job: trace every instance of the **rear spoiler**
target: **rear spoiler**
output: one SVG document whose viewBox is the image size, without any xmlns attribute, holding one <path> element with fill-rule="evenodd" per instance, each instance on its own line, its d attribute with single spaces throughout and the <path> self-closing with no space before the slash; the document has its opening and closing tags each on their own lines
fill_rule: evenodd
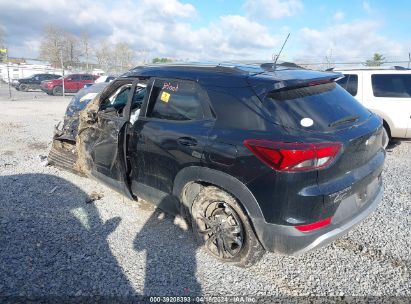
<svg viewBox="0 0 411 304">
<path fill-rule="evenodd" d="M 309 86 L 321 84 L 335 81 L 337 79 L 344 77 L 343 74 L 336 72 L 321 72 L 306 70 L 284 70 L 268 73 L 263 73 L 248 77 L 247 81 L 251 85 L 258 96 L 262 96 L 269 92 L 276 91 L 286 90 Z"/>
</svg>

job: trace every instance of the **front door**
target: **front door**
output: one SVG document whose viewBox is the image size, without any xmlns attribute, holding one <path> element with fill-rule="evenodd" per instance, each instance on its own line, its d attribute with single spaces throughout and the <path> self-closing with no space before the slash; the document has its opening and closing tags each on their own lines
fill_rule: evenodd
<svg viewBox="0 0 411 304">
<path fill-rule="evenodd" d="M 101 101 L 94 128 L 94 141 L 89 152 L 92 164 L 91 169 L 91 175 L 100 180 L 110 187 L 132 198 L 127 182 L 126 141 L 127 128 L 129 127 L 130 112 L 134 88 L 133 79 L 119 80 L 110 86 L 110 91 L 101 97 Z"/>
<path fill-rule="evenodd" d="M 63 79 L 64 83 L 64 88 L 65 92 L 74 92 L 76 87 L 77 87 L 76 83 L 80 77 L 79 75 L 72 75 L 67 77 Z"/>
</svg>

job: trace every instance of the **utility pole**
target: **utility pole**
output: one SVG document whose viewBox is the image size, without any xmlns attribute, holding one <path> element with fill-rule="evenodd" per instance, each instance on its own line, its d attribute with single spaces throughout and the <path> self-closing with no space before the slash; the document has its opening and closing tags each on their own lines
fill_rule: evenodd
<svg viewBox="0 0 411 304">
<path fill-rule="evenodd" d="M 8 49 L 5 49 L 5 55 L 7 71 L 8 83 L 9 98 L 12 99 L 11 91 L 10 80 L 9 64 L 8 57 Z"/>
<path fill-rule="evenodd" d="M 333 49 L 331 48 L 328 55 L 326 55 L 327 67 L 327 69 L 331 68 L 332 66 L 331 67 L 332 61 L 332 57 Z"/>
<path fill-rule="evenodd" d="M 64 72 L 63 55 L 63 54 L 62 50 L 60 50 L 60 57 L 62 72 L 62 96 L 65 97 L 65 89 Z"/>
</svg>

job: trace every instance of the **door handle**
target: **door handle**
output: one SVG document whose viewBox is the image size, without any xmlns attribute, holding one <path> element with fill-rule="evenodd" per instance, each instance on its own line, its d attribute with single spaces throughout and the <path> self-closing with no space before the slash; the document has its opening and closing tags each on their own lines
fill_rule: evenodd
<svg viewBox="0 0 411 304">
<path fill-rule="evenodd" d="M 178 143 L 184 146 L 195 146 L 197 145 L 197 141 L 193 138 L 189 137 L 181 137 L 177 139 Z"/>
</svg>

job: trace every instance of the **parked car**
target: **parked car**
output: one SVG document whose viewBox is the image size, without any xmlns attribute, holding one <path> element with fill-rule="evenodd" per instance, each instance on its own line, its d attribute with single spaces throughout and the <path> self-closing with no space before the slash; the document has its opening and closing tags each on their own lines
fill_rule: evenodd
<svg viewBox="0 0 411 304">
<path fill-rule="evenodd" d="M 333 70 L 343 73 L 345 77 L 336 81 L 366 107 L 383 118 L 385 136 L 384 147 L 387 146 L 391 138 L 411 138 L 411 70 L 403 69 L 399 69 L 395 68 L 377 68 L 367 69 L 363 68 L 355 69 Z"/>
<path fill-rule="evenodd" d="M 112 81 L 117 77 L 114 76 L 99 76 L 95 81 L 94 83 L 101 83 L 105 82 L 108 83 Z M 84 89 L 85 88 L 89 87 L 93 85 L 93 83 L 88 83 L 84 85 Z"/>
<path fill-rule="evenodd" d="M 40 89 L 40 85 L 42 81 L 57 79 L 61 77 L 60 75 L 52 74 L 35 74 L 29 77 L 21 78 L 12 82 L 11 85 L 17 90 L 22 91 L 26 91 L 36 89 Z"/>
<path fill-rule="evenodd" d="M 80 112 L 76 136 L 68 139 L 64 130 L 57 130 L 49 157 L 49 163 L 95 178 L 132 199 L 143 198 L 169 213 L 180 214 L 190 222 L 195 236 L 209 254 L 225 262 L 246 268 L 256 262 L 266 250 L 287 254 L 300 254 L 323 246 L 344 234 L 364 219 L 376 208 L 382 197 L 383 189 L 381 175 L 385 158 L 385 151 L 382 146 L 383 134 L 382 120 L 364 107 L 333 81 L 342 74 L 311 71 L 277 65 L 195 64 L 139 66 L 112 82 Z"/>
<path fill-rule="evenodd" d="M 94 83 L 98 76 L 89 74 L 72 74 L 64 77 L 64 84 L 65 92 L 70 93 L 76 93 L 88 83 Z M 60 79 L 49 80 L 41 82 L 41 90 L 45 92 L 50 95 L 62 95 L 63 91 L 63 78 L 58 78 Z"/>
</svg>

